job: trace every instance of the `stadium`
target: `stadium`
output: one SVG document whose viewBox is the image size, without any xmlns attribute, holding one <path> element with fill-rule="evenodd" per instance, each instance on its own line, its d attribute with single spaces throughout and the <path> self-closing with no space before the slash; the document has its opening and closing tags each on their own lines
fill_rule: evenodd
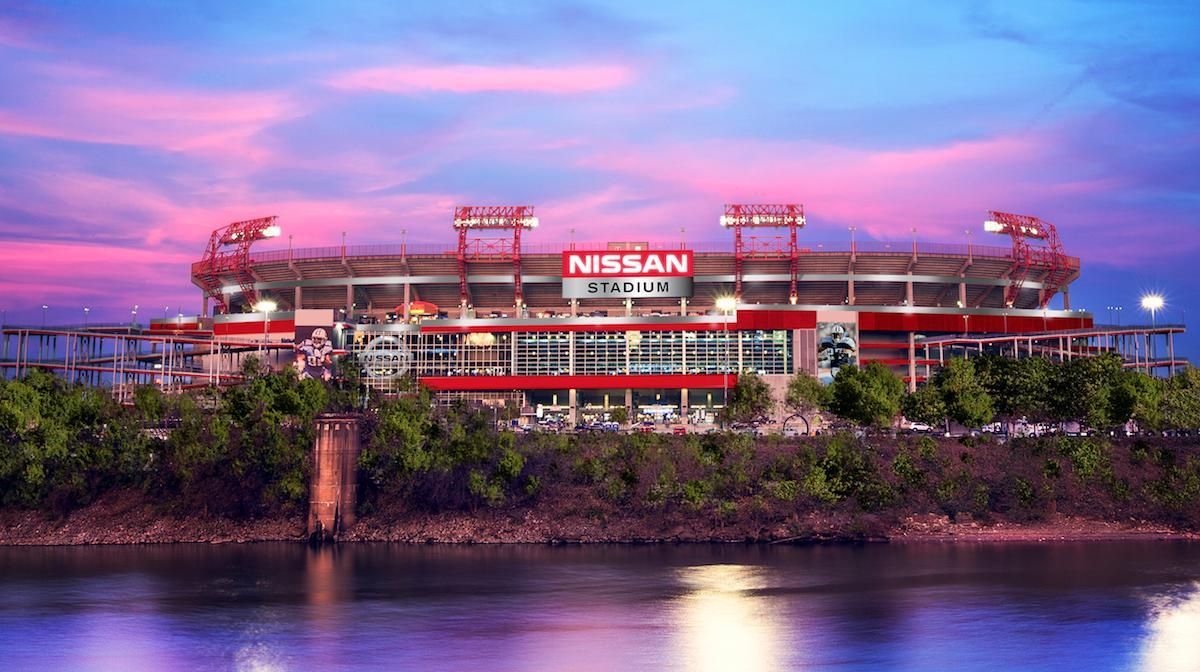
<svg viewBox="0 0 1200 672">
<path fill-rule="evenodd" d="M 16 375 L 32 366 L 59 370 L 70 378 L 111 387 L 122 396 L 135 384 L 154 384 L 166 389 L 239 383 L 243 358 L 253 353 L 277 366 L 296 365 L 302 374 L 327 377 L 348 356 L 368 386 L 386 393 L 404 393 L 421 384 L 441 402 L 461 399 L 497 407 L 518 406 L 531 419 L 572 424 L 606 420 L 614 407 L 624 407 L 629 419 L 665 424 L 711 422 L 742 372 L 759 374 L 781 398 L 788 379 L 802 372 L 829 381 L 840 367 L 883 362 L 914 388 L 949 357 L 988 352 L 1062 359 L 1116 351 L 1130 367 L 1168 373 L 1185 363 L 1175 358 L 1173 338 L 1182 325 L 1096 325 L 1090 313 L 1070 307 L 1070 285 L 1080 277 L 1080 259 L 1066 254 L 1054 226 L 1035 217 L 990 211 L 980 232 L 1000 244 L 942 243 L 857 241 L 853 227 L 842 242 L 810 242 L 804 234 L 805 216 L 800 204 L 734 205 L 715 213 L 710 230 L 726 238 L 716 242 L 626 240 L 546 243 L 532 206 L 458 206 L 447 222 L 458 241 L 445 246 L 399 243 L 263 250 L 259 244 L 283 232 L 275 217 L 236 222 L 215 230 L 190 276 L 203 295 L 200 314 L 153 319 L 146 328 L 135 324 L 66 329 L 5 327 L 3 365 Z"/>
</svg>

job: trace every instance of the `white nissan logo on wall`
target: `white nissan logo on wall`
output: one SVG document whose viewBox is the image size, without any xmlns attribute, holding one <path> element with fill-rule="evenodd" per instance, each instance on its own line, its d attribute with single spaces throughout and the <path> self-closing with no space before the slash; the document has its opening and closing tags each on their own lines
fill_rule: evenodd
<svg viewBox="0 0 1200 672">
<path fill-rule="evenodd" d="M 693 292 L 694 256 L 692 250 L 674 250 L 670 251 L 568 251 L 563 253 L 562 266 L 562 297 L 574 299 L 601 298 L 632 298 L 691 297 Z"/>
</svg>

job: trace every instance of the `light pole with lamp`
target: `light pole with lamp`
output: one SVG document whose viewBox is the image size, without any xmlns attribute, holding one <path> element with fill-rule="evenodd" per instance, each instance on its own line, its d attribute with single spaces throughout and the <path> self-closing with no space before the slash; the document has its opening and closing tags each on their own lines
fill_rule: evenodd
<svg viewBox="0 0 1200 672">
<path fill-rule="evenodd" d="M 44 330 L 46 323 L 46 312 L 48 308 L 48 304 L 41 304 L 42 314 L 42 320 L 41 325 Z"/>
<path fill-rule="evenodd" d="M 1152 319 L 1152 327 L 1156 327 L 1156 313 L 1164 307 L 1165 303 L 1162 295 L 1155 293 L 1142 295 L 1140 302 L 1142 308 L 1150 312 Z"/>
<path fill-rule="evenodd" d="M 263 353 L 263 348 L 269 337 L 269 314 L 277 309 L 277 304 L 272 300 L 266 299 L 256 303 L 252 308 L 257 312 L 262 312 L 264 316 L 264 325 L 263 340 L 260 344 L 259 349 L 260 353 Z"/>
<path fill-rule="evenodd" d="M 83 307 L 84 318 L 84 322 L 83 326 L 85 331 L 88 327 L 88 316 L 90 312 L 90 307 Z"/>
<path fill-rule="evenodd" d="M 131 319 L 130 328 L 133 329 L 136 325 L 137 311 L 138 313 L 139 305 L 135 304 L 131 310 Z"/>
<path fill-rule="evenodd" d="M 1164 307 L 1165 303 L 1163 296 L 1157 293 L 1150 293 L 1142 296 L 1140 302 L 1142 308 L 1150 312 L 1152 320 L 1152 330 L 1156 328 L 1156 313 Z M 1147 338 L 1147 350 L 1146 354 L 1148 362 L 1153 359 L 1153 346 L 1154 340 L 1152 332 Z M 1151 371 L 1148 365 L 1147 374 Z"/>
<path fill-rule="evenodd" d="M 726 318 L 723 322 L 724 348 L 725 352 L 723 371 L 723 387 L 722 414 L 727 416 L 729 387 L 729 378 L 730 358 L 729 339 L 728 318 L 736 309 L 737 301 L 733 296 L 719 297 L 716 301 L 716 308 L 721 311 Z M 720 425 L 725 426 L 724 418 Z"/>
</svg>

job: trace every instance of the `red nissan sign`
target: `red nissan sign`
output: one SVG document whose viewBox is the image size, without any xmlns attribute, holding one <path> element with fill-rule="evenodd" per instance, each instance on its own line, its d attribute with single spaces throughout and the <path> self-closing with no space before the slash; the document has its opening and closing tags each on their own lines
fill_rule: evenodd
<svg viewBox="0 0 1200 672">
<path fill-rule="evenodd" d="M 567 251 L 562 254 L 562 274 L 564 278 L 583 277 L 601 278 L 605 277 L 622 278 L 653 277 L 693 277 L 693 252 L 689 249 L 675 251 Z"/>
</svg>

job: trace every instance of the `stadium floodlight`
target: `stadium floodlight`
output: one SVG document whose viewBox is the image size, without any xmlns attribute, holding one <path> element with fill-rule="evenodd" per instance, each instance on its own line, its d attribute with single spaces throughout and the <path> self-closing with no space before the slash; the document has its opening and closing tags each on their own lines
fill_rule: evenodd
<svg viewBox="0 0 1200 672">
<path fill-rule="evenodd" d="M 1152 326 L 1156 326 L 1156 313 L 1164 307 L 1165 303 L 1163 296 L 1157 293 L 1150 293 L 1142 296 L 1140 302 L 1142 308 L 1150 312 L 1152 319 Z"/>
<path fill-rule="evenodd" d="M 718 310 L 727 313 L 731 312 L 736 309 L 737 303 L 736 299 L 731 296 L 724 296 L 716 299 L 715 305 Z"/>
<path fill-rule="evenodd" d="M 268 299 L 257 302 L 253 307 L 254 311 L 267 313 L 277 311 L 277 302 Z"/>
</svg>

